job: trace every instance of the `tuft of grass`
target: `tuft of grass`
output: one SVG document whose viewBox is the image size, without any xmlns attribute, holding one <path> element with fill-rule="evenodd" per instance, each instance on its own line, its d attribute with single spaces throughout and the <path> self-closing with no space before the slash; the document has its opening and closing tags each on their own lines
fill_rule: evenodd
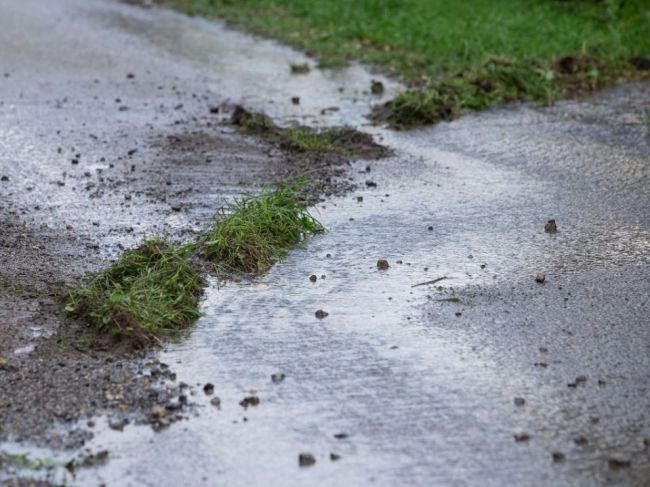
<svg viewBox="0 0 650 487">
<path fill-rule="evenodd" d="M 455 74 L 433 84 L 425 89 L 411 90 L 402 93 L 382 107 L 376 107 L 374 114 L 374 119 L 387 122 L 395 129 L 406 129 L 420 125 L 452 120 L 465 113 L 491 108 L 515 101 L 528 101 L 549 105 L 560 98 L 570 97 L 577 93 L 590 92 L 614 83 L 618 79 L 632 79 L 635 75 L 635 69 L 627 63 L 611 63 L 607 65 L 595 58 L 585 57 L 566 56 L 550 62 L 531 61 L 512 61 L 505 59 L 491 59 L 479 67 Z"/>
<path fill-rule="evenodd" d="M 314 152 L 335 152 L 348 155 L 354 145 L 365 144 L 369 147 L 376 146 L 371 137 L 358 133 L 352 129 L 343 127 L 318 130 L 303 126 L 283 128 L 276 126 L 269 117 L 261 113 L 250 112 L 240 106 L 236 106 L 231 117 L 231 122 L 239 127 L 245 132 L 258 135 L 285 150 L 301 153 Z"/>
<path fill-rule="evenodd" d="M 290 65 L 291 73 L 294 74 L 305 74 L 309 72 L 310 72 L 310 67 L 308 63 L 294 63 Z"/>
<path fill-rule="evenodd" d="M 445 302 L 460 303 L 462 301 L 457 297 L 450 297 L 446 298 L 443 298 L 438 300 L 438 301 Z"/>
<path fill-rule="evenodd" d="M 274 191 L 265 191 L 258 195 L 244 197 L 231 204 L 222 211 L 221 218 L 203 239 L 201 244 L 207 259 L 224 270 L 255 274 L 265 272 L 277 260 L 286 254 L 289 248 L 299 243 L 307 236 L 323 232 L 324 228 L 307 210 L 306 203 L 300 195 L 300 187 L 295 185 L 281 188 Z"/>
<path fill-rule="evenodd" d="M 162 334 L 173 333 L 189 325 L 199 316 L 197 305 L 205 283 L 189 260 L 191 246 L 181 247 L 160 239 L 149 239 L 135 249 L 126 252 L 110 267 L 94 275 L 89 281 L 78 286 L 70 292 L 64 309 L 72 315 L 86 319 L 100 331 L 107 331 L 114 335 L 125 335 L 146 343 Z"/>
</svg>

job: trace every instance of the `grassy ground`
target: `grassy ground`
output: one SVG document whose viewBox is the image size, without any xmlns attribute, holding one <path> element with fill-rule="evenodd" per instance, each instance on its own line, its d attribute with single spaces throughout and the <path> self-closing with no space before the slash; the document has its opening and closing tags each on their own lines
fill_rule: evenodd
<svg viewBox="0 0 650 487">
<path fill-rule="evenodd" d="M 637 69 L 646 61 L 631 63 L 629 58 L 650 56 L 650 0 L 465 0 L 461 2 L 442 0 L 360 0 L 352 2 L 333 0 L 160 0 L 190 13 L 224 18 L 236 25 L 273 37 L 302 49 L 318 57 L 322 66 L 336 66 L 352 59 L 363 60 L 408 83 L 415 90 L 405 93 L 377 114 L 397 128 L 450 119 L 468 111 L 483 109 L 515 100 L 530 100 L 544 103 L 600 88 L 620 80 L 637 78 L 648 72 Z"/>
<path fill-rule="evenodd" d="M 199 272 L 209 262 L 218 268 L 234 272 L 253 274 L 263 273 L 277 260 L 306 237 L 324 230 L 320 223 L 309 214 L 298 186 L 292 186 L 245 197 L 227 207 L 213 227 L 194 244 L 178 245 L 159 239 L 148 240 L 135 249 L 127 251 L 110 267 L 94 275 L 71 291 L 65 305 L 65 310 L 72 315 L 85 320 L 99 331 L 130 338 L 137 343 L 146 343 L 157 340 L 159 336 L 174 333 L 188 326 L 198 318 L 198 303 L 205 283 Z"/>
</svg>

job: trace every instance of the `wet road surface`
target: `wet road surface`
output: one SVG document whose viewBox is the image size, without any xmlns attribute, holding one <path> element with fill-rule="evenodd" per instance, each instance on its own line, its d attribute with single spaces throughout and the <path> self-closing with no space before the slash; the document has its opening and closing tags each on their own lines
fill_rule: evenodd
<svg viewBox="0 0 650 487">
<path fill-rule="evenodd" d="M 47 44 L 48 27 L 59 14 L 69 36 L 92 32 L 89 53 L 102 47 L 113 58 L 124 52 L 131 62 L 156 63 L 188 82 L 287 122 L 295 118 L 324 125 L 346 123 L 361 125 L 397 151 L 393 159 L 354 163 L 352 173 L 363 189 L 328 201 L 316 209 L 329 232 L 308 242 L 254 283 L 211 282 L 202 307 L 203 315 L 188 338 L 167 347 L 160 355 L 194 391 L 198 415 L 159 433 L 133 425 L 118 433 L 99 423 L 89 447 L 111 451 L 106 466 L 80 472 L 76 482 L 82 485 L 333 485 L 644 485 L 650 477 L 650 344 L 648 271 L 650 243 L 650 150 L 642 121 L 642 107 L 650 103 L 650 88 L 645 84 L 623 86 L 584 101 L 562 103 L 553 108 L 515 107 L 467 117 L 455 122 L 399 134 L 364 124 L 371 98 L 362 94 L 372 77 L 357 66 L 340 73 L 315 71 L 305 76 L 289 76 L 288 64 L 304 59 L 292 50 L 227 30 L 219 25 L 154 10 L 141 10 L 112 3 L 67 0 L 45 8 L 50 2 L 0 2 L 23 32 L 34 27 Z M 46 58 L 51 70 L 83 71 L 66 45 Z M 298 466 L 299 453 L 312 453 L 317 463 L 307 468 Z M 248 396 L 259 397 L 260 405 L 245 408 L 238 403 Z M 543 232 L 549 218 L 557 219 L 558 234 Z M 3 136 L 5 154 L 22 145 Z M 377 259 L 388 259 L 390 269 L 377 270 Z M 214 396 L 203 394 L 204 383 L 214 383 Z M 8 64 L 17 71 L 23 61 L 19 55 Z M 538 271 L 547 274 L 544 285 L 534 281 Z M 292 95 L 305 100 L 298 108 L 290 103 Z M 314 317 L 319 308 L 330 313 L 324 320 Z M 445 276 L 435 285 L 411 286 Z M 273 373 L 285 374 L 281 383 L 270 380 Z M 22 128 L 35 116 L 25 113 Z M 341 108 L 321 115 L 329 105 Z M 3 134 L 11 129 L 3 116 Z M 218 395 L 219 409 L 209 402 Z"/>
</svg>

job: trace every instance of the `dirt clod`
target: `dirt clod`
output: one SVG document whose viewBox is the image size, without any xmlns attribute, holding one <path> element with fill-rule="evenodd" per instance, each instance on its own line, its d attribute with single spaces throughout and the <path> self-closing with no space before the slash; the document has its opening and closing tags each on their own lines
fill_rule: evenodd
<svg viewBox="0 0 650 487">
<path fill-rule="evenodd" d="M 384 93 L 384 86 L 382 82 L 376 80 L 372 80 L 371 85 L 371 92 L 376 95 L 380 95 Z"/>
</svg>

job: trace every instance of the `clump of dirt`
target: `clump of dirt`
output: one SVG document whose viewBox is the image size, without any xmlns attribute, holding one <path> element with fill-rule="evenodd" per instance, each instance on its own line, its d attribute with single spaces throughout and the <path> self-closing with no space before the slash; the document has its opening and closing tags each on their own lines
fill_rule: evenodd
<svg viewBox="0 0 650 487">
<path fill-rule="evenodd" d="M 298 178 L 304 175 L 308 175 L 305 193 L 313 203 L 321 193 L 327 196 L 334 194 L 342 194 L 355 188 L 337 177 L 345 176 L 350 159 L 374 160 L 388 156 L 391 152 L 388 148 L 376 143 L 371 136 L 350 127 L 339 127 L 320 130 L 302 126 L 278 127 L 266 114 L 249 111 L 237 104 L 233 109 L 230 120 L 232 124 L 244 132 L 261 138 L 283 152 L 293 170 L 291 175 Z"/>
</svg>

